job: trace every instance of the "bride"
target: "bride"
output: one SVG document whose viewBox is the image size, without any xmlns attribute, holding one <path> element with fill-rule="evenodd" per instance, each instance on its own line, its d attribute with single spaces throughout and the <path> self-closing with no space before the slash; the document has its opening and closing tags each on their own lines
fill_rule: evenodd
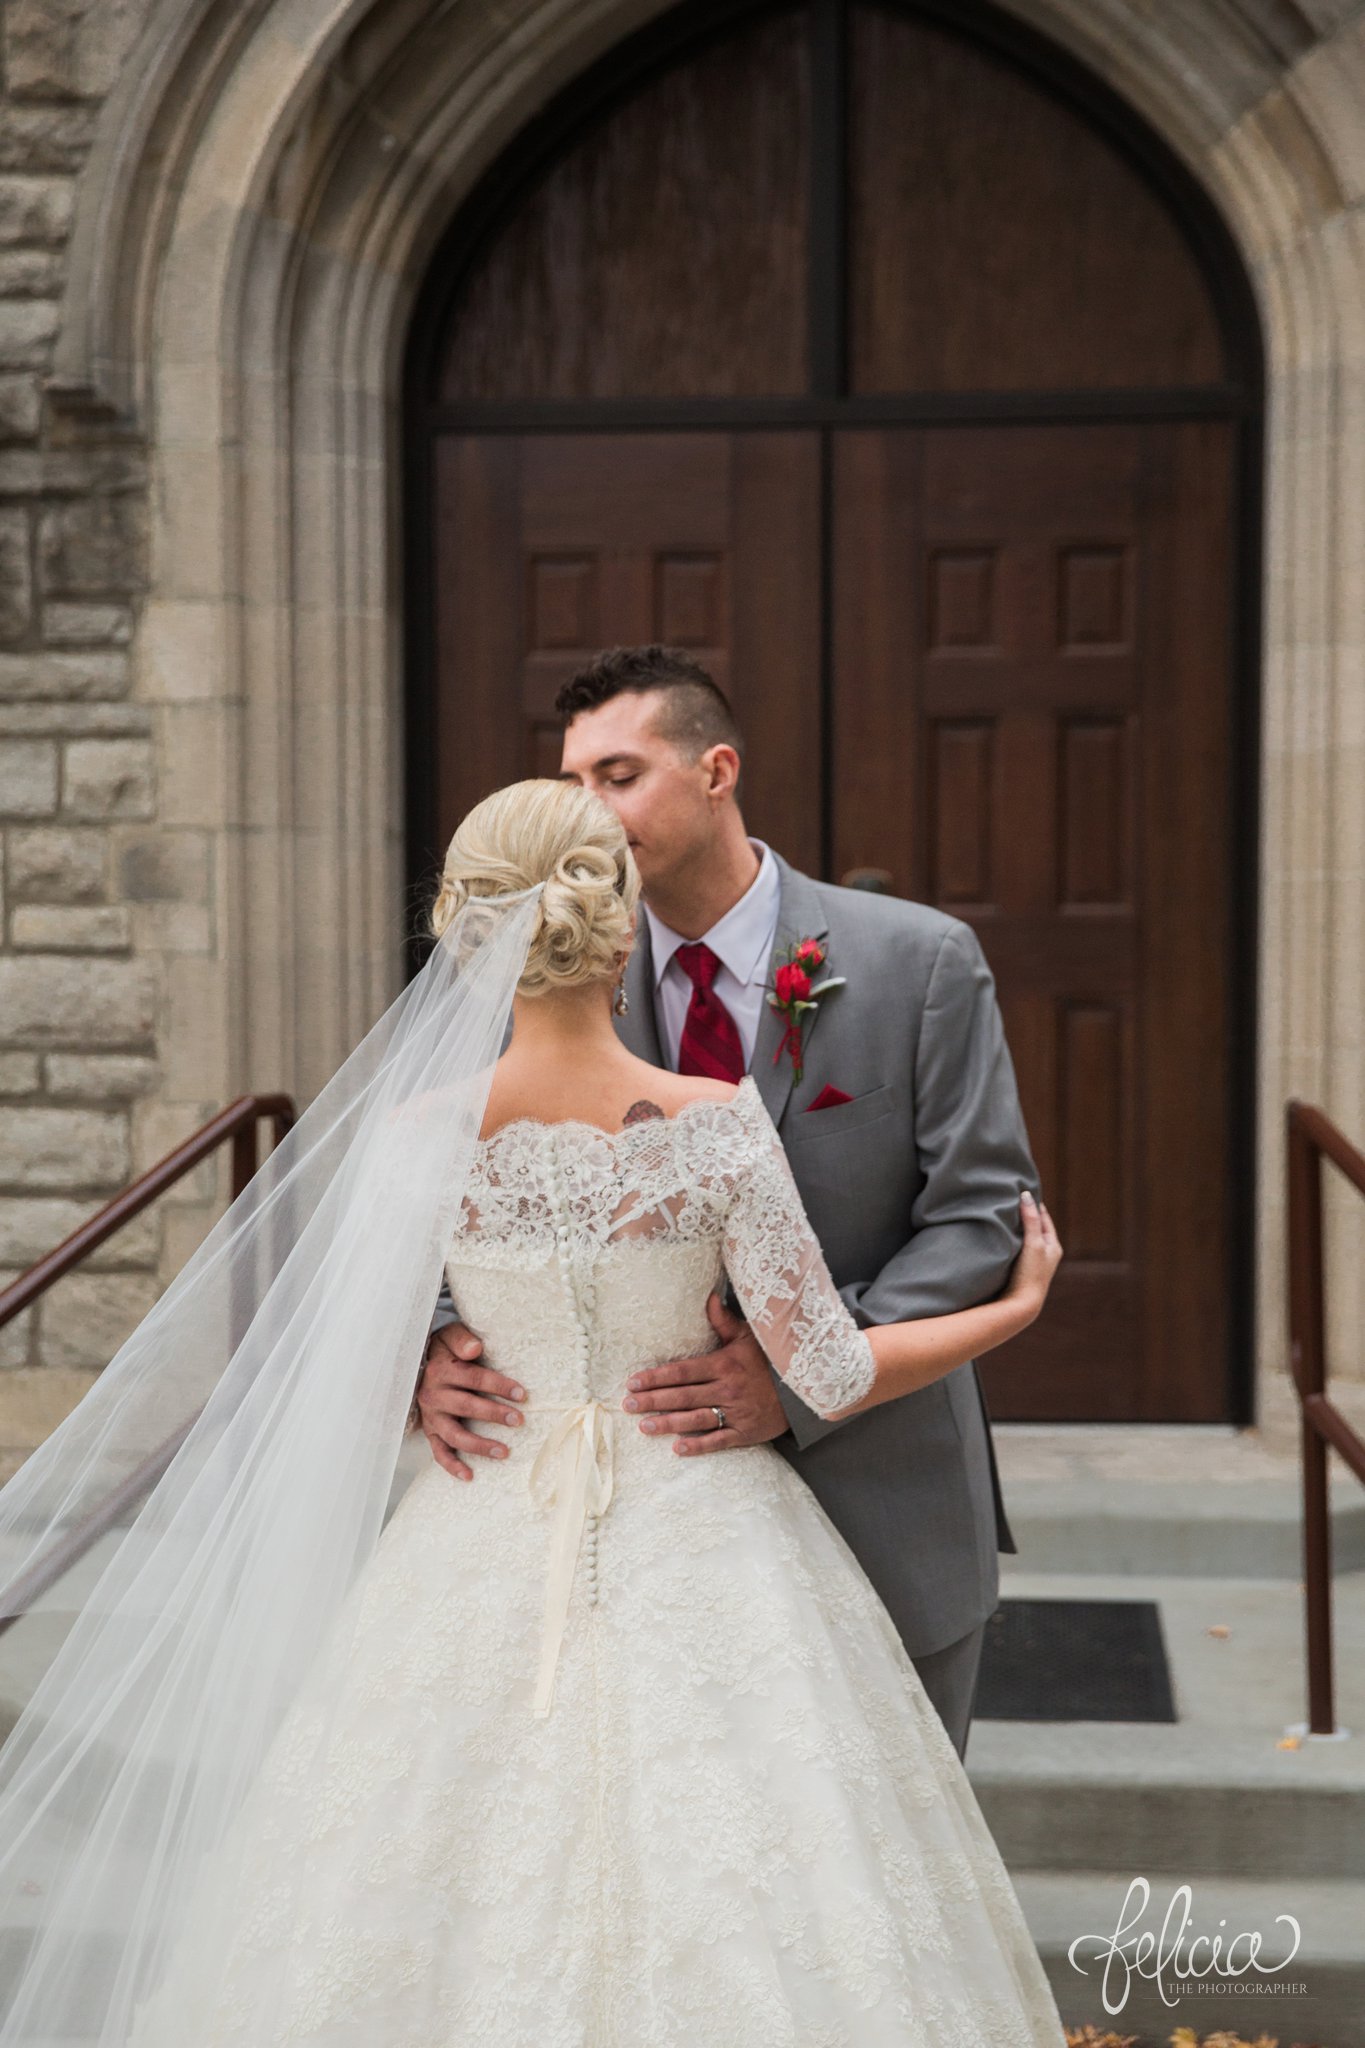
<svg viewBox="0 0 1365 2048">
<path fill-rule="evenodd" d="M 631 943 L 639 876 L 611 808 L 573 782 L 513 783 L 474 807 L 453 836 L 433 914 L 433 959 L 307 1113 L 173 1287 L 56 1436 L 0 1493 L 0 1531 L 61 1536 L 146 1427 L 154 1361 L 165 1375 L 228 1305 L 200 1417 L 76 1609 L 71 1634 L 0 1759 L 0 1906 L 26 1898 L 34 1939 L 7 2011 L 0 1993 L 0 2048 L 62 2035 L 117 2048 L 667 2048 L 1060 2048 L 1063 2026 L 1012 1887 L 959 1761 L 886 1612 L 846 1543 L 771 1444 L 688 1459 L 688 1439 L 650 1438 L 623 1406 L 631 1371 L 714 1344 L 705 1303 L 725 1271 L 772 1365 L 824 1417 L 891 1401 L 1009 1338 L 1038 1316 L 1061 1251 L 1046 1211 L 1022 1197 L 1025 1245 L 1002 1297 L 961 1313 L 860 1331 L 835 1290 L 752 1076 L 735 1085 L 659 1071 L 625 1052 L 610 1022 L 611 993 Z M 507 1454 L 474 1489 L 429 1462 L 385 1522 L 382 1510 L 441 1269 L 488 1362 L 520 1385 Z"/>
</svg>

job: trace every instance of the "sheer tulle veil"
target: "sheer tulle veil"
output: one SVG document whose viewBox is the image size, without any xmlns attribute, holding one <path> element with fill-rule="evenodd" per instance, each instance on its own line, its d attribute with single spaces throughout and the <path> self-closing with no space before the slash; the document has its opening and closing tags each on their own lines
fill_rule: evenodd
<svg viewBox="0 0 1365 2048">
<path fill-rule="evenodd" d="M 232 1854 L 232 1825 L 314 1659 L 351 1621 L 350 1592 L 381 1534 L 415 1378 L 514 994 L 536 927 L 543 882 L 526 891 L 467 900 L 407 987 L 315 1099 L 66 1420 L 0 1491 L 0 1615 L 17 1611 L 22 1577 L 183 1424 L 189 1431 L 153 1491 L 42 1602 L 53 1627 L 71 1624 L 0 1755 L 0 2048 L 35 2048 L 66 2039 L 89 2048 L 202 2048 L 189 2013 L 177 2005 L 165 2037 L 147 2020 L 197 1896 Z M 291 1899 L 277 1895 L 261 1909 L 288 1916 Z"/>
</svg>

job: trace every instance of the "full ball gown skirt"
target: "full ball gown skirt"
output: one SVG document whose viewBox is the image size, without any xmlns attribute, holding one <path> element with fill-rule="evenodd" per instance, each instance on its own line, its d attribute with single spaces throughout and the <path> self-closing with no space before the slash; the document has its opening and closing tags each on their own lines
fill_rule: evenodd
<svg viewBox="0 0 1365 2048">
<path fill-rule="evenodd" d="M 129 2048 L 802 2048 L 1060 2048 L 1064 2029 L 1015 1894 L 956 1753 L 879 1598 L 827 1514 L 771 1444 L 682 1457 L 620 1408 L 630 1371 L 714 1346 L 705 1300 L 725 1269 L 774 1366 L 822 1413 L 848 1404 L 870 1381 L 871 1351 L 833 1287 L 752 1076 L 733 1097 L 606 1133 L 591 1124 L 516 1120 L 480 1143 L 447 1268 L 453 1298 L 493 1364 L 526 1387 L 524 1425 L 499 1432 L 511 1452 L 460 1483 L 432 1461 L 401 1498 L 188 1912 L 168 1975 L 137 2016 Z"/>
</svg>

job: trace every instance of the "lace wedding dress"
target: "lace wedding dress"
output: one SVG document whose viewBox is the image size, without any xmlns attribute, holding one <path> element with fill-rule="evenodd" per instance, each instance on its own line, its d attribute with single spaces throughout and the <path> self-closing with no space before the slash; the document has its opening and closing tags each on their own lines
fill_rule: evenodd
<svg viewBox="0 0 1365 2048">
<path fill-rule="evenodd" d="M 771 1444 L 682 1457 L 620 1408 L 630 1371 L 714 1346 L 705 1301 L 726 1271 L 774 1367 L 819 1411 L 843 1408 L 871 1383 L 871 1349 L 834 1289 L 770 1118 L 749 1075 L 733 1097 L 607 1132 L 592 1124 L 515 1119 L 481 1142 L 447 1265 L 452 1295 L 491 1363 L 525 1386 L 525 1424 L 502 1434 L 511 1451 L 460 1484 L 433 1461 L 405 1493 L 239 1814 L 230 1848 L 193 1904 L 169 1976 L 138 2016 L 129 2048 L 786 2048 L 1059 2048 L 1063 2027 L 1012 1887 L 954 1750 L 876 1593 L 822 1508 Z"/>
</svg>

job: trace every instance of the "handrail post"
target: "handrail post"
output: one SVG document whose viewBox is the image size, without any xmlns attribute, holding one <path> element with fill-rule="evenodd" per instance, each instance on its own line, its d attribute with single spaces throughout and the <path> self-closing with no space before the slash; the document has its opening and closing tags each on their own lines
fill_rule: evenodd
<svg viewBox="0 0 1365 2048">
<path fill-rule="evenodd" d="M 1308 1629 L 1308 1734 L 1330 1736 L 1336 1727 L 1332 1673 L 1332 1519 L 1328 1497 L 1328 1449 L 1308 1404 L 1308 1397 L 1326 1392 L 1326 1359 L 1324 1355 L 1324 1271 L 1322 1267 L 1322 1157 L 1301 1130 L 1297 1135 L 1297 1161 L 1300 1165 L 1300 1227 L 1305 1282 L 1300 1303 L 1300 1401 L 1304 1431 L 1304 1583 Z"/>
<path fill-rule="evenodd" d="M 1323 1245 L 1323 1163 L 1328 1156 L 1357 1190 L 1365 1195 L 1365 1158 L 1318 1108 L 1291 1098 L 1286 1113 L 1288 1308 L 1291 1367 L 1300 1410 L 1303 1504 L 1303 1545 L 1308 1701 L 1307 1733 L 1319 1737 L 1337 1737 L 1334 1702 L 1332 1544 L 1328 1453 L 1334 1446 L 1358 1478 L 1365 1482 L 1365 1445 L 1327 1396 L 1325 1273 Z"/>
<path fill-rule="evenodd" d="M 231 1146 L 232 1200 L 238 1199 L 257 1170 L 258 1140 L 258 1125 L 254 1119 L 250 1122 L 239 1125 L 232 1135 Z"/>
</svg>

